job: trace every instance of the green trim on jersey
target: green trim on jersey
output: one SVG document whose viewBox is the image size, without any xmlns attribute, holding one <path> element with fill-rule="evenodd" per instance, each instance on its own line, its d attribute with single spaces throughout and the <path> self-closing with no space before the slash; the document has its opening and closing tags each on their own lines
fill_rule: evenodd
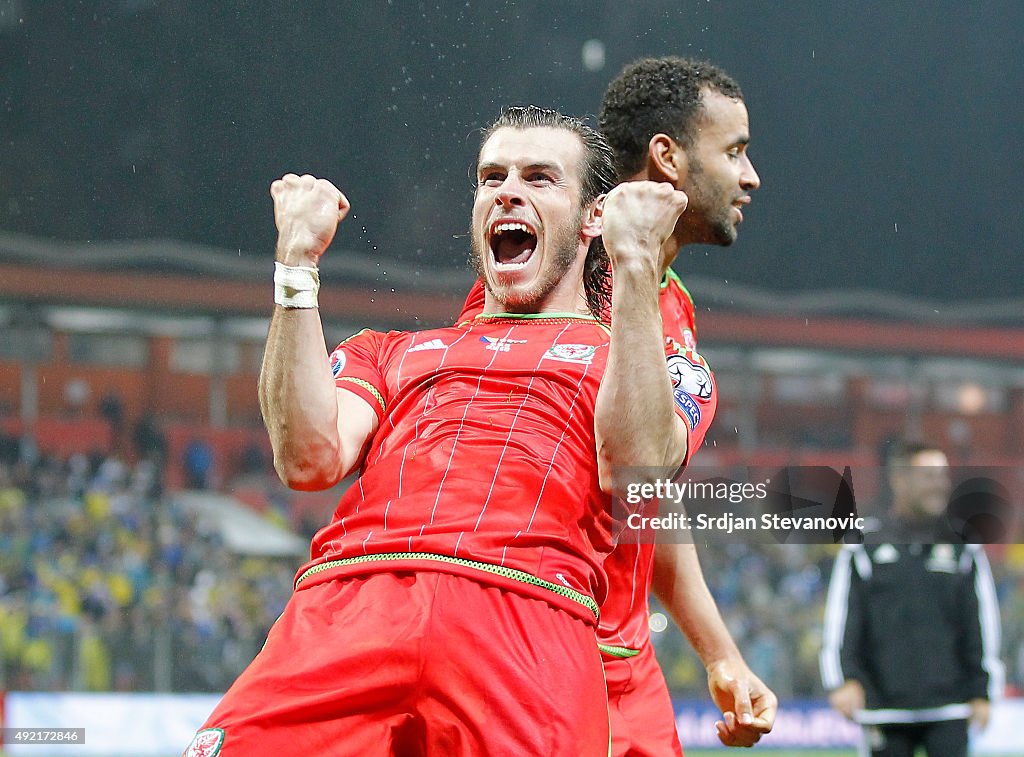
<svg viewBox="0 0 1024 757">
<path fill-rule="evenodd" d="M 342 340 L 339 346 L 343 345 L 361 335 L 367 332 L 373 331 L 369 328 L 364 328 L 359 331 Z"/>
<path fill-rule="evenodd" d="M 552 313 L 495 313 L 489 314 L 481 313 L 476 316 L 474 320 L 482 318 L 491 319 L 513 319 L 526 320 L 549 319 L 569 319 L 585 321 L 600 322 L 596 317 L 572 313 L 550 312 Z"/>
<path fill-rule="evenodd" d="M 598 650 L 613 657 L 624 658 L 630 658 L 639 654 L 640 650 L 619 646 L 609 645 L 598 643 Z"/>
<path fill-rule="evenodd" d="M 365 380 L 353 377 L 341 376 L 336 380 L 340 382 L 342 381 L 354 383 L 372 394 L 379 404 L 381 408 L 382 413 L 387 413 L 387 408 L 383 397 L 377 389 L 371 384 Z"/>
<path fill-rule="evenodd" d="M 307 578 L 332 568 L 349 565 L 386 561 L 429 560 L 472 568 L 533 586 L 543 588 L 581 604 L 593 613 L 596 619 L 600 617 L 600 609 L 592 597 L 571 588 L 546 581 L 523 571 L 482 562 L 433 553 L 415 552 L 401 552 L 365 555 L 328 561 L 311 567 L 302 573 L 295 581 L 295 588 Z"/>
<path fill-rule="evenodd" d="M 676 272 L 671 267 L 668 268 L 661 284 L 661 288 L 667 288 L 670 280 L 676 283 L 684 293 L 692 304 L 694 303 L 693 297 L 684 284 Z"/>
</svg>

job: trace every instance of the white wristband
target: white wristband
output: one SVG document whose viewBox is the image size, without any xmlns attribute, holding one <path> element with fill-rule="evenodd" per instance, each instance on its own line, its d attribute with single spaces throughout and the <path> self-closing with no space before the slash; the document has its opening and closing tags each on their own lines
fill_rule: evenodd
<svg viewBox="0 0 1024 757">
<path fill-rule="evenodd" d="M 299 267 L 287 266 L 275 261 L 274 283 L 275 287 L 275 303 L 283 307 L 293 309 L 312 309 L 318 307 L 319 273 L 316 267 Z"/>
</svg>

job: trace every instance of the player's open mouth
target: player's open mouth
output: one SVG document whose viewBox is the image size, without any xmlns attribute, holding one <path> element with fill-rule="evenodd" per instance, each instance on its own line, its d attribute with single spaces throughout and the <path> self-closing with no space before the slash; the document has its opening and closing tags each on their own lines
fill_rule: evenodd
<svg viewBox="0 0 1024 757">
<path fill-rule="evenodd" d="M 520 221 L 502 220 L 493 223 L 490 228 L 489 243 L 495 263 L 500 267 L 507 268 L 525 266 L 532 256 L 536 248 L 538 239 L 535 231 L 530 225 Z"/>
</svg>

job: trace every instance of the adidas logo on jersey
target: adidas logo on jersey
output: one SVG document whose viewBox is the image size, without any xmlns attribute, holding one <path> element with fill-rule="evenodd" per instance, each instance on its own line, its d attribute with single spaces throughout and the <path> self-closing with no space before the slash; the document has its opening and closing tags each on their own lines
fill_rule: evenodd
<svg viewBox="0 0 1024 757">
<path fill-rule="evenodd" d="M 438 337 L 431 340 L 414 346 L 407 350 L 407 353 L 429 350 L 447 349 L 449 345 L 445 345 Z"/>
</svg>

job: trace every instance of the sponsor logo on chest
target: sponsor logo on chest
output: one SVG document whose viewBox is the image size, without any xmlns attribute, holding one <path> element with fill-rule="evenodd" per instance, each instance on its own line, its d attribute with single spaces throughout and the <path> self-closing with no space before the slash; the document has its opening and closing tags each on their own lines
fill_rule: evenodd
<svg viewBox="0 0 1024 757">
<path fill-rule="evenodd" d="M 524 339 L 521 340 L 504 337 L 496 337 L 481 336 L 479 341 L 486 344 L 486 349 L 490 351 L 503 352 L 509 352 L 513 345 L 524 344 L 528 341 Z"/>
</svg>

